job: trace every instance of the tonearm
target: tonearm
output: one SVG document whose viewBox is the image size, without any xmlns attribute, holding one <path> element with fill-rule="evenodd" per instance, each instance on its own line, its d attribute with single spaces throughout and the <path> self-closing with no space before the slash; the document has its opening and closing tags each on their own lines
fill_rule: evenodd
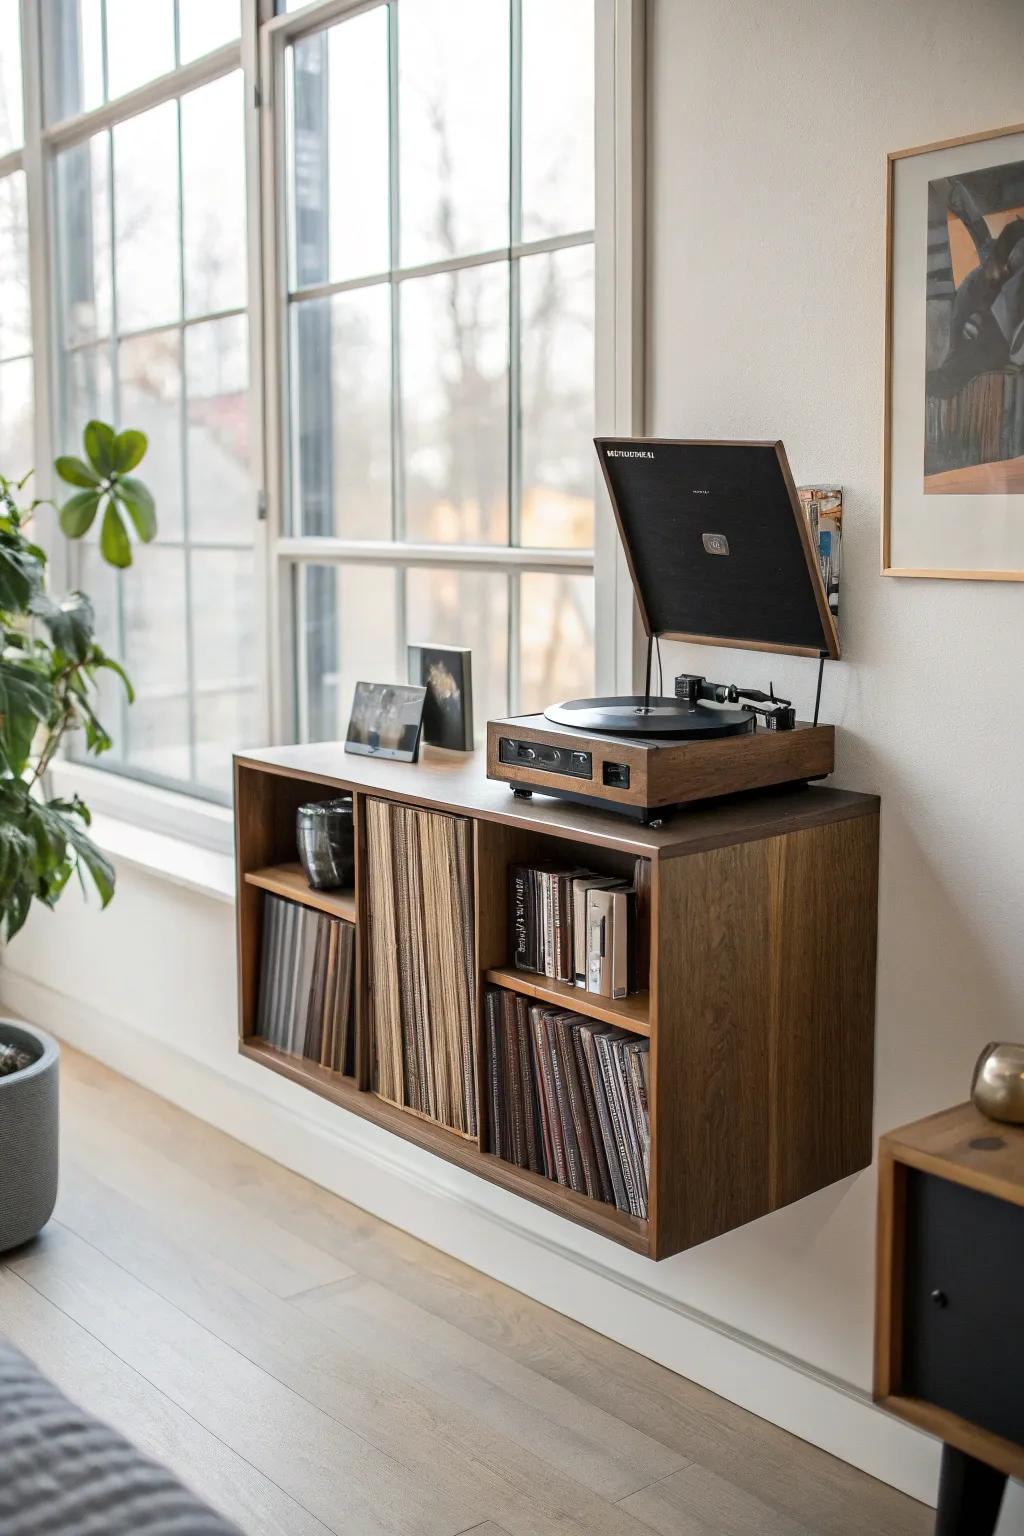
<svg viewBox="0 0 1024 1536">
<path fill-rule="evenodd" d="M 682 673 L 675 678 L 675 695 L 691 709 L 695 709 L 699 703 L 740 704 L 741 708 L 762 718 L 765 727 L 770 730 L 785 731 L 794 729 L 796 717 L 791 701 L 776 697 L 772 684 L 768 693 L 758 689 L 743 688 L 736 685 L 715 683 L 698 674 Z"/>
</svg>

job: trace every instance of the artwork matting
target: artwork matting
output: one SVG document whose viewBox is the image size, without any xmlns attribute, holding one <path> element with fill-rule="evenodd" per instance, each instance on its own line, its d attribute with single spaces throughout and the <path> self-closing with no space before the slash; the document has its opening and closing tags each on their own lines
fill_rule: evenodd
<svg viewBox="0 0 1024 1536">
<path fill-rule="evenodd" d="M 885 385 L 883 473 L 882 574 L 907 577 L 1024 581 L 1024 357 L 1021 353 L 1024 313 L 1024 123 L 891 153 L 887 158 L 886 241 Z"/>
</svg>

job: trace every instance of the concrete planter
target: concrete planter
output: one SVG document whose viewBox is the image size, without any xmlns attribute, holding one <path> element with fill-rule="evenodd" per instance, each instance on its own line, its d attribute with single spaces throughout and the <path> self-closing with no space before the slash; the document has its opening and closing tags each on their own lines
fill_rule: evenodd
<svg viewBox="0 0 1024 1536">
<path fill-rule="evenodd" d="M 36 1057 L 31 1065 L 9 1076 L 0 1077 L 0 1253 L 19 1245 L 37 1234 L 50 1218 L 56 1201 L 58 1177 L 58 1095 L 59 1049 L 55 1039 L 30 1025 L 0 1019 L 0 1043 L 12 1043 Z"/>
</svg>

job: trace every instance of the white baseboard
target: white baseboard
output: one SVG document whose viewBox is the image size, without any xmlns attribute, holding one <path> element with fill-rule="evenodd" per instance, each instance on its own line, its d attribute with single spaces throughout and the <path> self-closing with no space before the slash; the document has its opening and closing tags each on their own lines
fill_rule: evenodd
<svg viewBox="0 0 1024 1536">
<path fill-rule="evenodd" d="M 876 1410 L 865 1392 L 655 1291 L 639 1277 L 612 1270 L 596 1256 L 570 1246 L 564 1222 L 313 1096 L 245 1058 L 232 1057 L 223 1065 L 200 1061 L 143 1032 L 5 967 L 0 974 L 0 1000 L 5 1011 L 34 1021 L 62 1039 L 270 1157 L 376 1215 L 924 1502 L 935 1502 L 939 1447 L 932 1439 Z"/>
</svg>

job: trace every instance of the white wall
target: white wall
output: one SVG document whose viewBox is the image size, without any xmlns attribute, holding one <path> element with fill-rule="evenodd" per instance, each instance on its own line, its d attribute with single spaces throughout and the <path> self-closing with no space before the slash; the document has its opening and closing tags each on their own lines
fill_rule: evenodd
<svg viewBox="0 0 1024 1536">
<path fill-rule="evenodd" d="M 842 665 L 827 669 L 823 711 L 841 727 L 837 782 L 883 795 L 876 1129 L 880 1131 L 964 1097 L 973 1057 L 988 1038 L 1022 1036 L 1024 876 L 1024 587 L 962 582 L 896 582 L 878 576 L 882 368 L 884 152 L 1023 119 L 1021 0 L 774 0 L 651 0 L 649 225 L 650 432 L 665 435 L 784 438 L 797 480 L 839 480 L 847 489 Z M 229 907 L 126 868 L 115 906 L 101 918 L 68 896 L 58 915 L 38 914 L 4 963 L 4 1000 L 332 1188 L 922 1497 L 934 1489 L 934 1445 L 869 1409 L 874 1178 L 868 1173 L 656 1267 L 401 1144 L 234 1055 L 233 920 Z M 691 650 L 686 663 L 719 679 L 765 681 L 761 658 Z M 776 684 L 802 702 L 813 697 L 811 663 L 770 663 Z M 1024 1530 L 1011 1508 L 1001 1530 Z M 685 655 L 669 647 L 669 673 Z"/>
</svg>

